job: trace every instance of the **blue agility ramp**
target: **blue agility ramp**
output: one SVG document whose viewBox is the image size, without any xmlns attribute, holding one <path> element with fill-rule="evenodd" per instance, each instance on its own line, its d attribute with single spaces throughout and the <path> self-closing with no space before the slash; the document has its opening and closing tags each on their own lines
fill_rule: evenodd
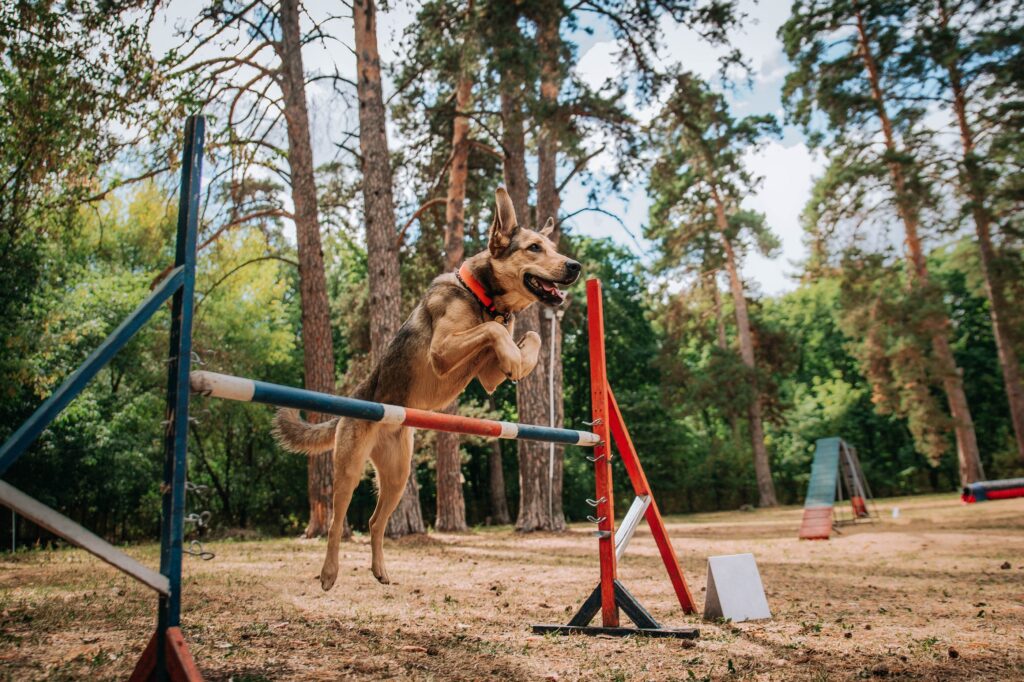
<svg viewBox="0 0 1024 682">
<path fill-rule="evenodd" d="M 870 489 L 864 476 L 855 450 L 839 437 L 817 439 L 799 537 L 803 539 L 829 539 L 833 526 L 872 517 L 867 507 L 867 501 L 871 499 Z M 835 502 L 843 499 L 844 489 L 852 505 L 852 519 L 834 519 Z"/>
</svg>

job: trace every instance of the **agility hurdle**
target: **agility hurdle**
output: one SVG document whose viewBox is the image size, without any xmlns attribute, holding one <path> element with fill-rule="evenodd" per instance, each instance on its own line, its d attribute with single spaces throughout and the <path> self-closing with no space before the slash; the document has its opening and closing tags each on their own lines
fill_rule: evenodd
<svg viewBox="0 0 1024 682">
<path fill-rule="evenodd" d="M 595 509 L 596 516 L 587 516 L 598 528 L 592 533 L 598 540 L 600 581 L 567 625 L 537 624 L 532 631 L 542 634 L 575 634 L 617 636 L 639 635 L 691 639 L 700 636 L 697 628 L 666 628 L 659 624 L 618 579 L 618 565 L 642 518 L 647 521 L 681 609 L 686 614 L 695 614 L 695 604 L 662 518 L 661 514 L 609 381 L 606 363 L 602 288 L 599 280 L 592 278 L 586 282 L 592 413 L 592 427 L 600 438 L 589 459 L 595 466 L 595 498 L 585 501 Z M 615 510 L 612 479 L 613 442 L 622 461 L 635 495 L 618 532 L 615 527 Z M 636 628 L 620 627 L 619 608 L 635 623 Z M 601 615 L 601 626 L 589 626 L 599 611 Z"/>
<path fill-rule="evenodd" d="M 322 393 L 207 371 L 195 371 L 189 376 L 192 392 L 208 397 L 285 407 L 387 424 L 497 438 L 531 440 L 592 447 L 595 453 L 587 459 L 595 464 L 596 496 L 586 502 L 595 508 L 597 516 L 587 516 L 596 526 L 600 564 L 600 582 L 567 625 L 538 624 L 531 627 L 538 633 L 627 636 L 636 634 L 657 637 L 694 638 L 700 635 L 696 628 L 671 629 L 662 627 L 617 578 L 617 566 L 641 521 L 646 518 L 683 613 L 695 613 L 694 601 L 673 548 L 653 494 L 608 381 L 604 345 L 603 305 L 600 281 L 593 278 L 587 282 L 588 320 L 593 426 L 595 432 L 464 417 Z M 614 441 L 636 495 L 616 535 L 611 463 Z M 620 627 L 619 608 L 636 624 L 636 628 Z M 602 626 L 589 625 L 600 610 Z"/>
<path fill-rule="evenodd" d="M 617 566 L 641 520 L 647 520 L 683 613 L 694 614 L 695 606 L 652 493 L 607 378 L 600 281 L 587 281 L 593 432 L 463 417 L 319 393 L 211 372 L 191 372 L 196 249 L 205 118 L 191 115 L 185 127 L 174 268 L 154 290 L 0 447 L 0 476 L 23 455 L 40 434 L 167 301 L 172 302 L 164 431 L 164 478 L 160 488 L 162 501 L 159 574 L 65 517 L 0 480 L 0 502 L 153 589 L 158 595 L 156 627 L 130 679 L 136 681 L 153 679 L 202 680 L 180 628 L 183 549 L 190 391 L 213 397 L 263 403 L 392 424 L 490 437 L 522 439 L 592 447 L 596 486 L 596 499 L 586 501 L 597 510 L 588 520 L 596 524 L 600 564 L 600 582 L 568 625 L 534 625 L 535 632 L 657 636 L 693 638 L 699 635 L 695 628 L 663 629 L 617 579 Z M 612 481 L 613 441 L 636 495 L 616 536 Z M 636 628 L 619 627 L 619 608 L 635 622 Z M 602 627 L 588 627 L 599 610 L 602 615 Z"/>
</svg>

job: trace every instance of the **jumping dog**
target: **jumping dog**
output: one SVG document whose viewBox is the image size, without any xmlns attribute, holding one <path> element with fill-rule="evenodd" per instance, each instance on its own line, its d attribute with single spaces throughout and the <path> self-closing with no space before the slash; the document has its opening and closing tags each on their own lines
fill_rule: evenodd
<svg viewBox="0 0 1024 682">
<path fill-rule="evenodd" d="M 354 394 L 359 399 L 437 411 L 451 403 L 475 377 L 490 394 L 506 379 L 516 381 L 530 374 L 537 363 L 541 340 L 533 330 L 514 339 L 514 316 L 537 301 L 553 307 L 563 304 L 566 294 L 558 288 L 577 281 L 582 265 L 558 252 L 549 236 L 555 225 L 551 217 L 539 232 L 519 226 L 509 193 L 500 187 L 496 194 L 496 212 L 488 237 L 488 248 L 464 261 L 458 272 L 438 276 Z M 368 457 L 376 469 L 378 500 L 370 522 L 373 575 L 384 585 L 390 582 L 383 558 L 383 539 L 387 522 L 403 495 L 411 467 L 413 428 L 342 418 L 310 425 L 294 410 L 280 409 L 274 419 L 274 434 L 280 444 L 290 451 L 312 454 L 327 451 L 333 446 L 334 489 L 333 512 L 326 558 L 319 578 L 325 592 L 334 585 L 338 571 L 338 554 L 344 518 Z"/>
</svg>

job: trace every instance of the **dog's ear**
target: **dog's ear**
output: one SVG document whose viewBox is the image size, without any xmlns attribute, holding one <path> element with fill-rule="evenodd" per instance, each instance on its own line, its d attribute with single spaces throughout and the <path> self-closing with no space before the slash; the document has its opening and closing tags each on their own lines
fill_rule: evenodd
<svg viewBox="0 0 1024 682">
<path fill-rule="evenodd" d="M 508 193 L 503 187 L 499 187 L 496 192 L 496 209 L 495 218 L 490 231 L 488 247 L 493 256 L 497 256 L 511 244 L 511 240 L 518 228 L 515 210 L 511 198 Z"/>
<path fill-rule="evenodd" d="M 555 229 L 555 222 L 553 217 L 549 217 L 546 222 L 542 229 L 540 230 L 540 234 L 548 238 Z"/>
</svg>

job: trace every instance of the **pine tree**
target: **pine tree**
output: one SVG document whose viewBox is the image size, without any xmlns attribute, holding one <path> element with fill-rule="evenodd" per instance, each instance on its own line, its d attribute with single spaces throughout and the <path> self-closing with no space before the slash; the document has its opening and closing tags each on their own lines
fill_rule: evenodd
<svg viewBox="0 0 1024 682">
<path fill-rule="evenodd" d="M 450 138 L 439 142 L 444 145 L 444 163 L 437 175 L 443 175 L 447 169 L 446 197 L 428 197 L 417 213 L 433 203 L 445 206 L 443 238 L 444 257 L 441 272 L 456 272 L 465 257 L 465 205 L 469 175 L 470 135 L 470 114 L 473 107 L 474 78 L 479 60 L 475 36 L 477 11 L 473 0 L 463 3 L 440 0 L 423 5 L 418 13 L 416 26 L 411 30 L 411 46 L 402 79 L 405 83 L 423 79 L 427 74 L 438 82 L 438 93 L 417 92 L 417 88 L 410 88 L 413 100 L 424 100 L 409 115 L 414 118 L 427 116 L 429 120 L 427 138 L 438 137 L 437 130 L 450 131 Z M 462 467 L 459 434 L 439 432 L 436 439 L 437 509 L 435 527 L 439 531 L 458 532 L 468 530 L 462 484 Z M 459 402 L 458 398 L 443 410 L 450 414 L 457 414 Z M 443 97 L 443 102 L 427 102 L 430 96 Z M 434 163 L 428 163 L 432 176 Z M 433 111 L 423 109 L 432 105 Z"/>
<path fill-rule="evenodd" d="M 913 75 L 923 84 L 925 73 L 934 77 L 942 89 L 939 100 L 953 111 L 960 144 L 957 185 L 964 200 L 964 212 L 969 214 L 974 226 L 982 276 L 1019 457 L 1024 462 L 1024 382 L 1012 327 L 1013 308 L 1008 291 L 1008 280 L 1019 273 L 1009 265 L 997 242 L 1001 216 L 995 214 L 992 183 L 1000 174 L 989 139 L 1020 138 L 1020 119 L 1009 113 L 1021 104 L 1023 79 L 1019 73 L 1024 57 L 1024 17 L 989 3 L 976 1 L 921 0 L 913 4 L 915 42 L 927 57 L 926 67 Z"/>
<path fill-rule="evenodd" d="M 325 23 L 315 23 L 307 30 L 300 25 L 310 15 L 298 0 L 281 0 L 275 3 L 217 3 L 203 10 L 186 43 L 172 54 L 178 72 L 192 74 L 201 97 L 211 109 L 222 111 L 224 126 L 208 149 L 227 148 L 231 218 L 198 245 L 201 250 L 231 228 L 268 217 L 287 218 L 295 224 L 298 258 L 305 388 L 326 393 L 335 392 L 335 362 L 323 254 L 312 144 L 310 135 L 306 86 L 310 77 L 303 68 L 303 46 L 325 35 Z M 330 452 L 308 457 L 309 522 L 305 531 L 307 538 L 326 534 L 332 514 L 333 473 Z M 254 206 L 243 201 L 251 195 L 245 190 L 255 168 L 268 169 L 287 180 L 294 211 L 289 212 L 274 199 Z M 287 150 L 276 145 L 280 118 L 284 118 Z M 214 57 L 205 57 L 204 48 L 217 39 L 224 48 Z M 310 421 L 322 420 L 323 415 L 310 414 Z"/>
<path fill-rule="evenodd" d="M 919 309 L 932 315 L 924 325 L 930 329 L 931 361 L 944 389 L 953 423 L 962 482 L 967 483 L 984 478 L 973 421 L 964 390 L 962 372 L 957 365 L 949 341 L 950 319 L 940 306 L 931 305 L 941 294 L 930 280 L 925 254 L 923 212 L 930 202 L 929 185 L 920 161 L 930 141 L 916 125 L 923 113 L 918 105 L 902 101 L 892 93 L 899 87 L 899 62 L 906 57 L 901 36 L 906 16 L 905 8 L 896 4 L 850 0 L 833 1 L 811 0 L 795 2 L 791 18 L 780 30 L 788 57 L 795 69 L 787 78 L 783 93 L 790 118 L 814 132 L 815 114 L 821 111 L 828 120 L 827 140 L 832 162 L 831 176 L 840 184 L 860 186 L 861 205 L 868 211 L 865 185 L 872 183 L 887 194 L 902 226 L 906 248 L 908 284 L 920 301 Z M 821 194 L 848 203 L 847 195 L 837 186 Z M 815 130 L 811 142 L 822 143 L 827 136 Z"/>
<path fill-rule="evenodd" d="M 762 412 L 763 398 L 759 389 L 753 339 L 744 284 L 739 271 L 740 256 L 751 242 L 766 254 L 772 252 L 779 244 L 765 225 L 763 216 L 741 208 L 742 199 L 755 191 L 760 180 L 744 168 L 742 155 L 758 148 L 766 137 L 777 133 L 776 121 L 770 116 L 753 116 L 737 120 L 732 116 L 723 97 L 690 73 L 679 73 L 674 80 L 674 88 L 659 117 L 652 125 L 651 144 L 657 156 L 648 186 L 653 200 L 647 236 L 658 243 L 661 255 L 657 270 L 668 273 L 692 263 L 721 262 L 727 271 L 732 295 L 741 359 L 748 370 L 752 391 L 746 406 L 760 506 L 775 506 L 777 502 L 764 435 Z"/>
<path fill-rule="evenodd" d="M 401 295 L 392 172 L 386 132 L 386 111 L 383 98 L 380 58 L 377 39 L 376 4 L 375 0 L 355 0 L 353 8 L 359 113 L 359 136 L 363 178 L 364 217 L 366 230 L 370 309 L 371 357 L 375 362 L 401 326 L 400 307 Z M 425 532 L 414 471 L 408 478 L 404 494 L 396 510 L 377 510 L 390 516 L 386 533 L 392 537 Z"/>
</svg>

